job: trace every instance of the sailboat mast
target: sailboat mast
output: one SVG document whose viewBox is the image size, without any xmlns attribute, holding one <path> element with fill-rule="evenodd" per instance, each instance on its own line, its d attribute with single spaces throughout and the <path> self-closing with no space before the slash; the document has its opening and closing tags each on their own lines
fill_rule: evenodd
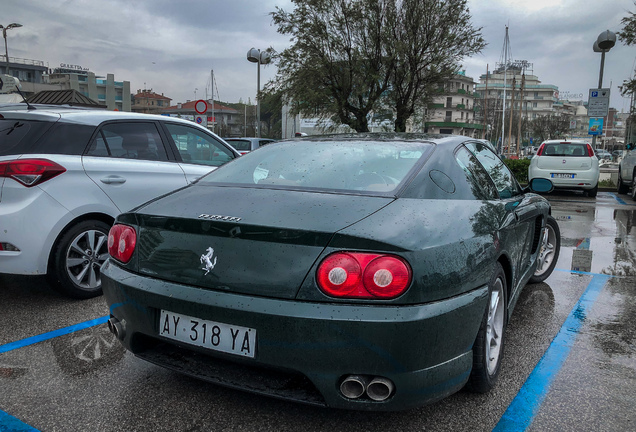
<svg viewBox="0 0 636 432">
<path fill-rule="evenodd" d="M 502 115 L 502 136 L 501 134 L 502 150 L 506 147 L 505 142 L 505 122 L 506 100 L 507 74 L 509 59 L 510 47 L 508 30 L 509 32 L 509 27 L 505 25 L 505 36 L 503 50 L 502 54 L 504 66 L 503 100 Z"/>
<path fill-rule="evenodd" d="M 214 74 L 212 69 L 211 72 L 211 97 L 212 125 L 212 131 L 215 132 L 215 122 L 216 124 L 215 117 L 214 96 Z"/>
</svg>

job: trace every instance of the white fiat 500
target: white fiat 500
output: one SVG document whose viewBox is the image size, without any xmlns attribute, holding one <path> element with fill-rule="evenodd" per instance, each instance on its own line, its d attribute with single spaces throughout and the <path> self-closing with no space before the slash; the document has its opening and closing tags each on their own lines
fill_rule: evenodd
<svg viewBox="0 0 636 432">
<path fill-rule="evenodd" d="M 531 161 L 528 172 L 528 179 L 543 178 L 551 180 L 555 188 L 581 190 L 588 196 L 595 197 L 598 191 L 599 171 L 599 161 L 591 145 L 585 141 L 547 140 L 542 143 L 537 152 Z"/>
</svg>

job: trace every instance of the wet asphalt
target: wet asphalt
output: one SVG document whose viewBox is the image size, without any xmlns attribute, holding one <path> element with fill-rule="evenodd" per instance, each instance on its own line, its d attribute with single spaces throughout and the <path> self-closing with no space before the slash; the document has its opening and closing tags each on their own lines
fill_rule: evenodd
<svg viewBox="0 0 636 432">
<path fill-rule="evenodd" d="M 509 324 L 502 371 L 496 389 L 482 396 L 462 391 L 438 403 L 405 412 L 386 413 L 352 412 L 317 408 L 218 387 L 151 365 L 125 352 L 102 322 L 108 310 L 103 297 L 82 301 L 67 300 L 51 289 L 44 278 L 0 275 L 0 431 L 326 431 L 520 431 L 636 431 L 636 204 L 626 196 L 601 191 L 595 200 L 575 193 L 559 192 L 548 196 L 561 230 L 562 248 L 555 272 L 542 284 L 526 285 Z"/>
</svg>

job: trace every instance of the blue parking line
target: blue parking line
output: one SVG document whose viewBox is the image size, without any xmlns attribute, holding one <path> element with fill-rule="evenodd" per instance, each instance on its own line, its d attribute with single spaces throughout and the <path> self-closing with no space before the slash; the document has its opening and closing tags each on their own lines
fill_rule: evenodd
<svg viewBox="0 0 636 432">
<path fill-rule="evenodd" d="M 22 422 L 18 419 L 0 410 L 0 432 L 39 432 L 39 430 L 32 427 Z"/>
<path fill-rule="evenodd" d="M 10 343 L 4 345 L 0 345 L 0 353 L 3 353 L 34 344 L 60 336 L 68 334 L 98 325 L 104 323 L 108 320 L 109 316 L 104 316 L 99 318 L 87 321 L 63 328 Z M 1 410 L 0 411 L 0 432 L 39 432 L 38 430 L 24 423 L 18 419 Z"/>
<path fill-rule="evenodd" d="M 4 345 L 0 345 L 0 353 L 3 353 L 34 344 L 40 342 L 88 328 L 104 323 L 108 320 L 109 316 L 104 316 L 99 318 L 91 320 L 63 328 L 17 341 L 9 343 Z M 0 427 L 0 432 L 3 432 L 1 428 Z"/>
<path fill-rule="evenodd" d="M 623 205 L 627 205 L 627 204 L 624 200 L 617 196 L 618 195 L 614 193 L 610 193 L 610 195 L 614 197 L 616 200 L 618 202 Z"/>
<path fill-rule="evenodd" d="M 560 330 L 545 353 L 503 415 L 493 430 L 495 432 L 526 431 L 539 411 L 551 385 L 568 356 L 575 340 L 586 318 L 587 313 L 591 308 L 605 285 L 612 276 L 608 275 L 595 274 L 585 291 L 566 319 Z"/>
</svg>

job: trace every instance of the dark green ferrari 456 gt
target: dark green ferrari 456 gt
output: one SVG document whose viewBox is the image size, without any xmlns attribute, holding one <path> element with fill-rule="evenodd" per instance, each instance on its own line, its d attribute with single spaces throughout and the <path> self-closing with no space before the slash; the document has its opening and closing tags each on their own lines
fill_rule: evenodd
<svg viewBox="0 0 636 432">
<path fill-rule="evenodd" d="M 232 161 L 189 186 L 156 199 L 119 216 L 108 237 L 110 257 L 102 267 L 103 290 L 110 308 L 109 326 L 129 351 L 149 362 L 222 385 L 316 405 L 361 410 L 402 410 L 438 400 L 464 387 L 484 393 L 494 386 L 499 374 L 508 320 L 524 284 L 544 280 L 552 273 L 559 254 L 560 234 L 548 201 L 535 193 L 551 191 L 551 181 L 538 178 L 523 190 L 503 162 L 484 143 L 461 136 L 360 134 L 306 138 L 271 144 Z"/>
</svg>

